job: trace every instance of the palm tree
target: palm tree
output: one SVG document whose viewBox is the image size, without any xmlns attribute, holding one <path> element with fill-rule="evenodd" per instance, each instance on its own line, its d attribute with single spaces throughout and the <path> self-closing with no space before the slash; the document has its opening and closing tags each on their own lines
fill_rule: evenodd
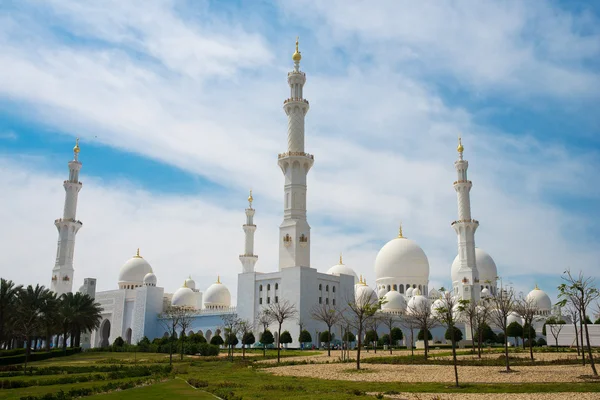
<svg viewBox="0 0 600 400">
<path fill-rule="evenodd" d="M 46 351 L 50 351 L 51 338 L 60 331 L 60 325 L 58 324 L 59 316 L 59 308 L 60 302 L 55 293 L 50 291 L 42 301 L 40 319 L 40 333 L 45 339 L 45 343 Z"/>
<path fill-rule="evenodd" d="M 67 343 L 67 338 L 72 326 L 75 313 L 74 302 L 74 293 L 66 293 L 60 296 L 59 312 L 59 316 L 58 321 L 60 328 L 60 333 L 63 337 L 62 349 L 66 351 Z"/>
<path fill-rule="evenodd" d="M 22 288 L 21 284 L 17 286 L 11 281 L 0 277 L 0 349 L 2 344 L 9 340 L 12 335 L 10 335 L 10 330 L 8 329 L 11 323 L 11 320 L 15 313 L 14 312 L 18 293 L 19 293 Z"/>
<path fill-rule="evenodd" d="M 43 286 L 37 284 L 35 288 L 30 285 L 25 289 L 21 289 L 18 293 L 16 309 L 18 318 L 15 318 L 15 326 L 16 330 L 25 341 L 26 354 L 25 367 L 26 367 L 31 346 L 32 335 L 39 329 L 41 322 L 41 316 L 43 304 L 45 300 L 49 295 L 50 291 Z"/>
<path fill-rule="evenodd" d="M 78 293 L 64 293 L 60 299 L 59 316 L 61 331 L 63 338 L 63 349 L 66 349 L 66 343 L 69 332 L 71 337 L 71 347 L 78 347 L 80 343 L 81 333 L 94 330 L 99 327 L 102 309 L 100 304 L 94 302 L 94 299 L 86 294 Z"/>
</svg>

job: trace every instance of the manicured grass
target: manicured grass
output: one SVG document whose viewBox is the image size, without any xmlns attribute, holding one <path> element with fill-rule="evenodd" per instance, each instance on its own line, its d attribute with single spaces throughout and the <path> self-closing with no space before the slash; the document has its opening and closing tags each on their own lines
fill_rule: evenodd
<svg viewBox="0 0 600 400">
<path fill-rule="evenodd" d="M 187 384 L 185 380 L 179 379 L 171 379 L 170 381 L 155 384 L 150 386 L 146 386 L 127 390 L 91 396 L 87 399 L 102 400 L 124 399 L 123 398 L 134 400 L 138 399 L 143 400 L 151 400 L 155 399 L 160 400 L 174 398 L 186 398 L 214 400 L 214 396 L 206 392 L 194 388 Z"/>
<path fill-rule="evenodd" d="M 318 399 L 333 400 L 353 398 L 374 398 L 365 393 L 399 392 L 436 393 L 523 393 L 546 392 L 600 392 L 600 382 L 518 384 L 503 383 L 497 384 L 466 384 L 460 389 L 449 388 L 447 383 L 364 382 L 338 381 L 309 378 L 274 376 L 265 371 L 264 365 L 253 361 L 262 359 L 262 353 L 252 354 L 251 359 L 242 360 L 239 356 L 234 357 L 234 362 L 229 362 L 225 357 L 196 358 L 185 358 L 183 362 L 174 362 L 174 372 L 163 381 L 152 385 L 90 396 L 95 399 L 102 398 L 137 399 L 160 399 L 176 397 L 206 399 L 214 399 L 208 392 L 227 399 Z M 134 358 L 134 353 L 84 353 L 58 360 L 54 359 L 35 363 L 39 367 L 63 365 L 62 366 L 106 365 L 113 363 L 131 366 Z M 23 396 L 43 394 L 95 386 L 98 382 L 81 383 L 0 390 L 0 399 L 19 399 Z M 169 355 L 159 354 L 137 353 L 137 360 L 140 365 L 163 365 Z M 184 380 L 193 380 L 199 389 L 192 388 Z M 123 382 L 137 378 L 127 378 L 110 381 Z M 50 378 L 64 375 L 57 374 L 43 376 Z M 310 351 L 298 352 L 308 357 Z M 17 377 L 12 379 L 31 379 L 28 377 Z M 352 369 L 352 364 L 348 364 L 348 369 Z"/>
</svg>

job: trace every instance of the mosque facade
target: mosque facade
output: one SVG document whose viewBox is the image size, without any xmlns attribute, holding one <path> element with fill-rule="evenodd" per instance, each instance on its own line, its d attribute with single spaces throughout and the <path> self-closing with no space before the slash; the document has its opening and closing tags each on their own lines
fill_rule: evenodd
<svg viewBox="0 0 600 400">
<path fill-rule="evenodd" d="M 258 258 L 254 250 L 255 224 L 252 191 L 248 199 L 244 231 L 244 253 L 238 256 L 242 266 L 237 285 L 237 306 L 232 305 L 230 290 L 218 279 L 202 293 L 190 276 L 174 293 L 168 293 L 162 288 L 152 267 L 139 251 L 121 267 L 115 290 L 97 292 L 95 278 L 85 278 L 79 291 L 94 297 L 103 309 L 100 327 L 83 338 L 84 346 L 99 347 L 111 344 L 120 336 L 128 343 L 136 343 L 144 337 L 151 339 L 167 335 L 160 316 L 170 306 L 186 307 L 195 315 L 188 332 L 202 333 L 208 340 L 222 329 L 223 316 L 233 314 L 254 326 L 257 339 L 261 330 L 256 321 L 258 313 L 270 304 L 286 301 L 296 306 L 298 317 L 284 323 L 282 330 L 288 330 L 295 342 L 290 345 L 297 348 L 300 329 L 306 329 L 312 334 L 325 329 L 323 324 L 311 318 L 311 309 L 319 304 L 342 307 L 357 296 L 371 293 L 384 300 L 381 312 L 404 314 L 415 304 L 431 304 L 441 297 L 441 293 L 429 287 L 429 261 L 423 249 L 414 241 L 404 237 L 401 227 L 399 234 L 381 248 L 374 261 L 376 280 L 373 288 L 340 258 L 339 263 L 322 273 L 310 265 L 311 229 L 307 219 L 307 176 L 315 161 L 313 156 L 305 151 L 305 118 L 309 110 L 309 102 L 304 97 L 305 73 L 300 70 L 301 55 L 296 41 L 296 50 L 292 57 L 294 65 L 287 78 L 290 94 L 283 105 L 288 122 L 286 151 L 279 154 L 277 162 L 284 176 L 283 220 L 279 228 L 279 267 L 275 272 L 261 272 L 256 269 Z M 452 290 L 455 296 L 474 301 L 496 293 L 498 270 L 490 254 L 475 246 L 475 233 L 480 223 L 471 216 L 470 191 L 473 183 L 467 178 L 468 163 L 463 157 L 464 148 L 459 138 L 458 158 L 455 164 L 457 179 L 453 184 L 457 195 L 458 219 L 451 224 L 457 236 L 458 253 L 451 267 Z M 80 150 L 78 142 L 74 149 L 74 159 L 69 162 L 69 179 L 63 183 L 66 192 L 63 217 L 54 221 L 59 233 L 56 260 L 52 273 L 51 288 L 58 294 L 71 292 L 74 275 L 73 260 L 76 234 L 83 225 L 76 217 L 78 192 L 83 188 L 78 176 L 82 165 L 78 159 Z M 541 307 L 540 313 L 549 314 L 551 310 L 550 298 L 537 288 L 529 294 Z M 338 338 L 342 333 L 334 331 Z"/>
</svg>

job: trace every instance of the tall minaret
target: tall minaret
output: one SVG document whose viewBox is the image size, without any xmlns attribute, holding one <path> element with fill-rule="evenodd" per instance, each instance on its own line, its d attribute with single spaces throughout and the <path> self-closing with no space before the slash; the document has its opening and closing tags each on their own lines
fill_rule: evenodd
<svg viewBox="0 0 600 400">
<path fill-rule="evenodd" d="M 457 193 L 458 207 L 458 220 L 453 222 L 452 225 L 457 234 L 458 240 L 458 255 L 460 263 L 459 274 L 459 281 L 452 283 L 461 299 L 468 300 L 478 301 L 480 297 L 480 289 L 479 278 L 476 263 L 474 234 L 480 222 L 471 218 L 470 197 L 470 191 L 472 187 L 472 182 L 467 179 L 468 162 L 462 158 L 464 149 L 460 136 L 457 150 L 459 154 L 459 159 L 455 162 L 458 178 L 453 185 Z"/>
<path fill-rule="evenodd" d="M 303 87 L 306 81 L 306 74 L 300 70 L 301 54 L 298 49 L 298 39 L 296 45 L 296 50 L 292 57 L 294 64 L 294 69 L 288 73 L 288 83 L 290 87 L 290 97 L 284 101 L 284 110 L 288 118 L 288 151 L 278 155 L 278 163 L 285 177 L 284 194 L 284 219 L 280 227 L 280 234 L 279 269 L 299 266 L 304 267 L 310 267 L 310 229 L 306 217 L 306 177 L 314 162 L 313 156 L 304 152 L 304 122 L 305 116 L 309 109 L 309 102 L 303 98 Z"/>
<path fill-rule="evenodd" d="M 252 207 L 253 198 L 252 195 L 252 190 L 251 190 L 248 198 L 249 206 L 245 211 L 246 215 L 246 224 L 243 225 L 243 229 L 245 234 L 245 247 L 244 254 L 240 255 L 239 258 L 243 266 L 243 273 L 254 272 L 254 268 L 259 256 L 254 254 L 254 234 L 256 230 L 256 226 L 253 221 L 255 211 Z"/>
<path fill-rule="evenodd" d="M 63 217 L 55 220 L 55 225 L 59 233 L 55 266 L 52 273 L 51 290 L 60 295 L 67 293 L 72 292 L 73 278 L 74 274 L 73 261 L 76 234 L 83 224 L 76 219 L 76 213 L 78 194 L 82 187 L 82 183 L 79 180 L 79 174 L 82 164 L 78 160 L 78 155 L 80 151 L 78 138 L 73 149 L 74 155 L 74 159 L 68 163 L 69 169 L 69 179 L 64 181 L 63 185 L 66 190 Z"/>
</svg>

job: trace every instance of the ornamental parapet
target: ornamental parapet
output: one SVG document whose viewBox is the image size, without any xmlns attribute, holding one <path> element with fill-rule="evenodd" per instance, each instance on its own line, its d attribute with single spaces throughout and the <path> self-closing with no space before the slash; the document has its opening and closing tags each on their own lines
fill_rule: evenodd
<svg viewBox="0 0 600 400">
<path fill-rule="evenodd" d="M 468 180 L 457 180 L 456 182 L 455 180 L 453 184 L 458 184 L 465 183 L 472 184 L 472 181 Z"/>
<path fill-rule="evenodd" d="M 286 152 L 284 153 L 279 153 L 278 156 L 279 159 L 292 156 L 300 156 L 315 160 L 314 159 L 314 157 L 312 154 L 301 152 Z"/>
<path fill-rule="evenodd" d="M 253 258 L 257 259 L 258 257 L 258 255 L 250 254 L 242 254 L 238 256 L 241 257 L 239 258 L 246 257 Z"/>
<path fill-rule="evenodd" d="M 288 71 L 288 76 L 295 75 L 299 75 L 306 76 L 305 72 L 293 70 L 289 72 Z"/>
<path fill-rule="evenodd" d="M 79 220 L 76 220 L 72 218 L 65 219 L 61 218 L 55 220 L 55 224 L 58 224 L 64 222 L 69 222 L 76 223 L 80 225 L 84 224 Z"/>
<path fill-rule="evenodd" d="M 63 180 L 65 181 L 62 183 L 67 184 L 77 184 L 82 185 L 82 182 L 79 181 L 75 182 L 67 180 Z"/>
<path fill-rule="evenodd" d="M 454 225 L 458 223 L 472 223 L 479 224 L 479 221 L 474 219 L 463 219 L 465 220 L 460 220 L 454 221 L 450 224 L 453 225 Z"/>
<path fill-rule="evenodd" d="M 291 102 L 302 102 L 308 104 L 309 104 L 309 101 L 305 99 L 301 98 L 289 98 L 285 100 L 284 101 L 284 105 Z"/>
</svg>

